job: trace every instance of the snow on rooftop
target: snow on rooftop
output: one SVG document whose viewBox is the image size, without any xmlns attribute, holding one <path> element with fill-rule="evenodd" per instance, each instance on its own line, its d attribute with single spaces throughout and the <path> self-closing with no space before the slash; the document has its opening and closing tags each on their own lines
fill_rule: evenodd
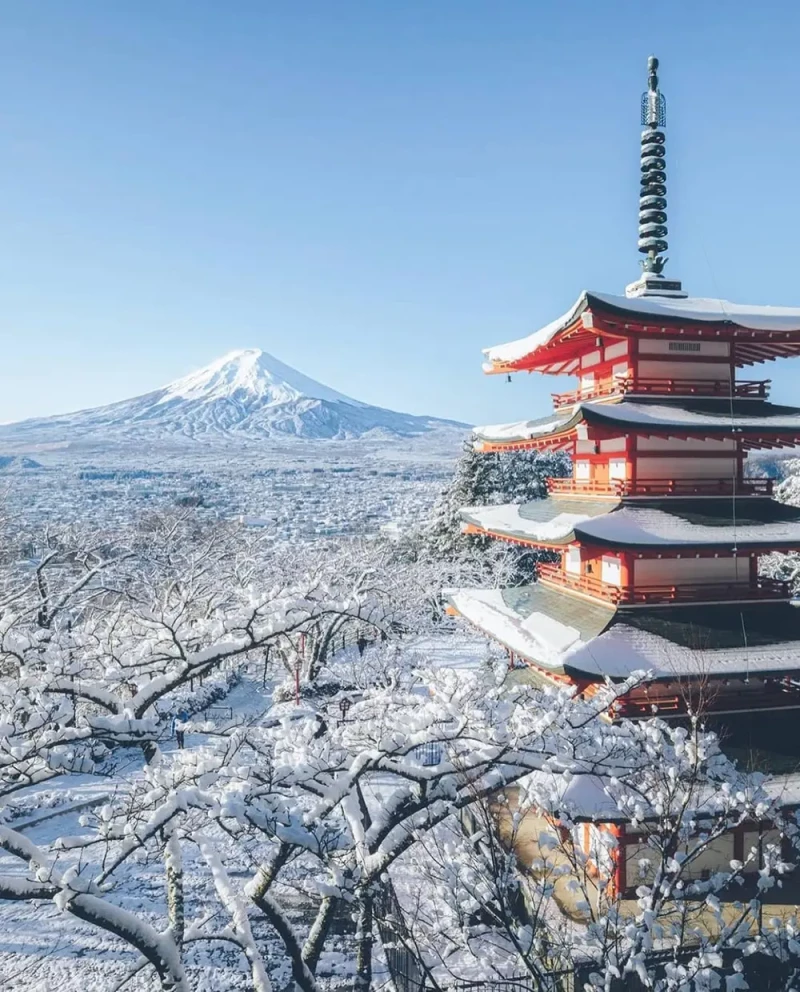
<svg viewBox="0 0 800 992">
<path fill-rule="evenodd" d="M 606 780 L 599 775 L 579 774 L 567 777 L 557 773 L 542 771 L 535 771 L 521 779 L 519 785 L 528 789 L 528 801 L 536 802 L 539 796 L 548 809 L 555 809 L 578 820 L 589 819 L 599 822 L 630 820 L 621 813 L 620 805 L 613 798 Z M 796 773 L 771 776 L 763 780 L 759 777 L 753 781 L 753 785 L 764 790 L 769 797 L 785 805 L 793 805 L 800 801 L 800 776 Z M 707 812 L 712 813 L 716 806 L 716 794 L 710 785 L 704 785 L 698 792 L 695 808 L 696 816 Z M 644 814 L 648 818 L 656 816 L 655 811 L 649 811 Z"/>
<path fill-rule="evenodd" d="M 536 521 L 524 518 L 520 513 L 520 506 L 513 504 L 495 506 L 462 508 L 459 512 L 465 520 L 476 525 L 482 529 L 512 536 L 547 542 L 563 540 L 571 535 L 576 525 L 590 518 L 589 514 L 561 513 L 548 521 Z"/>
<path fill-rule="evenodd" d="M 800 307 L 790 307 L 742 305 L 719 299 L 689 297 L 685 298 L 634 298 L 584 291 L 568 311 L 542 328 L 521 339 L 484 349 L 484 353 L 490 363 L 505 363 L 518 361 L 547 344 L 585 309 L 594 305 L 605 306 L 632 313 L 675 320 L 711 322 L 727 321 L 749 329 L 768 332 L 800 330 Z"/>
<path fill-rule="evenodd" d="M 508 504 L 484 507 L 467 507 L 460 510 L 462 518 L 485 531 L 534 542 L 554 543 L 571 539 L 573 535 L 584 541 L 596 540 L 610 545 L 646 546 L 729 545 L 753 543 L 780 545 L 800 542 L 800 521 L 791 519 L 768 522 L 746 521 L 744 506 L 741 520 L 735 523 L 724 518 L 719 523 L 707 524 L 694 522 L 679 513 L 640 504 L 620 507 L 598 515 L 596 504 L 589 503 L 589 508 L 594 507 L 595 513 L 577 513 L 563 512 L 546 521 L 531 519 L 524 515 L 524 505 Z"/>
<path fill-rule="evenodd" d="M 795 670 L 800 666 L 800 641 L 699 650 L 679 644 L 657 635 L 620 622 L 586 644 L 578 646 L 565 660 L 565 664 L 585 672 L 593 672 L 615 678 L 624 678 L 636 671 L 648 671 L 655 678 L 692 675 L 732 675 L 762 671 Z"/>
<path fill-rule="evenodd" d="M 627 423 L 660 426 L 676 424 L 698 427 L 712 426 L 718 429 L 735 429 L 741 427 L 800 429 L 800 411 L 794 414 L 785 412 L 763 416 L 743 416 L 737 413 L 732 414 L 721 405 L 719 414 L 696 412 L 677 405 L 652 405 L 625 401 L 617 404 L 589 402 L 578 405 L 581 409 L 599 413 L 605 418 Z"/>
<path fill-rule="evenodd" d="M 559 670 L 566 666 L 593 676 L 624 679 L 637 672 L 645 672 L 656 678 L 714 674 L 731 675 L 764 671 L 796 670 L 800 665 L 800 641 L 726 648 L 694 649 L 619 621 L 598 636 L 584 642 L 577 630 L 537 611 L 525 617 L 504 602 L 501 590 L 460 589 L 446 593 L 447 598 L 461 616 L 520 656 L 544 668 Z M 614 620 L 609 612 L 609 623 Z"/>
<path fill-rule="evenodd" d="M 699 430 L 706 427 L 733 432 L 741 428 L 759 428 L 791 431 L 800 429 L 800 411 L 793 413 L 783 412 L 758 416 L 748 416 L 735 413 L 731 417 L 730 408 L 721 403 L 719 414 L 694 411 L 676 404 L 647 404 L 625 400 L 618 403 L 605 403 L 588 401 L 577 404 L 566 416 L 475 427 L 472 433 L 477 440 L 489 442 L 506 442 L 523 441 L 550 434 L 585 418 L 585 414 L 596 414 L 603 419 L 617 421 L 621 424 L 660 428 L 673 426 Z M 771 405 L 763 404 L 762 409 Z"/>
<path fill-rule="evenodd" d="M 641 506 L 625 506 L 606 514 L 580 523 L 580 538 L 585 539 L 596 539 L 610 544 L 675 546 L 721 544 L 733 546 L 750 543 L 781 545 L 800 541 L 800 521 L 789 520 L 772 522 L 724 523 L 711 525 L 692 522 L 677 513 L 669 513 L 659 509 Z"/>
<path fill-rule="evenodd" d="M 473 429 L 473 436 L 480 440 L 493 441 L 512 441 L 542 436 L 556 431 L 571 419 L 571 415 L 542 420 L 522 421 L 506 424 L 480 426 Z"/>
<path fill-rule="evenodd" d="M 564 651 L 583 644 L 579 631 L 540 612 L 532 612 L 526 619 L 506 604 L 500 589 L 455 589 L 444 594 L 460 615 L 516 653 L 531 660 L 535 660 L 544 667 L 558 669 L 562 667 Z"/>
</svg>

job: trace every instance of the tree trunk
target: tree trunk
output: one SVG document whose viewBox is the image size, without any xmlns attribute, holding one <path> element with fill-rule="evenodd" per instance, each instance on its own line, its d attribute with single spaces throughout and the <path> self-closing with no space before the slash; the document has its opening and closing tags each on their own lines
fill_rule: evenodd
<svg viewBox="0 0 800 992">
<path fill-rule="evenodd" d="M 172 830 L 167 840 L 164 853 L 168 918 L 169 927 L 176 945 L 180 952 L 184 941 L 185 927 L 184 881 L 181 850 L 176 830 Z"/>
<path fill-rule="evenodd" d="M 316 980 L 303 958 L 303 951 L 292 925 L 276 902 L 272 898 L 267 891 L 261 895 L 251 892 L 250 896 L 252 901 L 264 915 L 276 931 L 281 940 L 291 963 L 292 977 L 298 989 L 302 992 L 318 992 Z"/>
<path fill-rule="evenodd" d="M 353 986 L 354 992 L 369 992 L 372 980 L 373 917 L 372 897 L 365 893 L 359 908 L 356 935 L 357 950 L 356 963 L 356 973 Z"/>
<path fill-rule="evenodd" d="M 309 970 L 315 973 L 319 958 L 328 936 L 331 922 L 337 905 L 340 900 L 331 896 L 325 896 L 322 900 L 303 948 L 303 958 Z"/>
</svg>

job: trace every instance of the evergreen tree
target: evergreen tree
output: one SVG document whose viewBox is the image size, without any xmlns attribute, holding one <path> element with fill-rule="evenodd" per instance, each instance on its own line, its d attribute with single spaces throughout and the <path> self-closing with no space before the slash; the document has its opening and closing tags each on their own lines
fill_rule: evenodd
<svg viewBox="0 0 800 992">
<path fill-rule="evenodd" d="M 431 555 L 450 560 L 473 553 L 475 549 L 487 550 L 496 544 L 491 539 L 478 535 L 462 535 L 460 509 L 470 506 L 483 506 L 511 503 L 520 504 L 547 497 L 546 478 L 567 476 L 571 470 L 569 458 L 563 453 L 524 451 L 502 453 L 492 452 L 476 452 L 471 442 L 466 442 L 453 479 L 444 489 L 434 507 L 431 521 L 425 533 Z M 506 555 L 514 557 L 516 581 L 530 581 L 535 571 L 535 563 L 540 560 L 552 560 L 552 554 L 507 545 Z"/>
</svg>

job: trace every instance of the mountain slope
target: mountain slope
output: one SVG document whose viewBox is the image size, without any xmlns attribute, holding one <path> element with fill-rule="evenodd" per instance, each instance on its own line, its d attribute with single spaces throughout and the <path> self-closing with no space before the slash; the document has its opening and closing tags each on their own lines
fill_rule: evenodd
<svg viewBox="0 0 800 992">
<path fill-rule="evenodd" d="M 186 438 L 209 440 L 221 437 L 252 439 L 292 436 L 317 439 L 342 439 L 385 435 L 399 437 L 417 436 L 439 429 L 462 429 L 464 424 L 400 413 L 361 403 L 307 377 L 259 349 L 233 351 L 207 366 L 151 393 L 106 406 L 60 416 L 29 420 L 0 427 L 0 440 L 68 441 L 81 438 L 147 441 Z"/>
</svg>

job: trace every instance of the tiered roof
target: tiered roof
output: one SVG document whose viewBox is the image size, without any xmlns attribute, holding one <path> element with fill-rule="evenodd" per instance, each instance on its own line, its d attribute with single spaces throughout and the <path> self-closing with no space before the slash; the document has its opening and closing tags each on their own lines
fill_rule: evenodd
<svg viewBox="0 0 800 992">
<path fill-rule="evenodd" d="M 531 370 L 556 373 L 572 373 L 577 367 L 577 355 L 601 333 L 624 339 L 634 333 L 651 336 L 672 335 L 709 339 L 718 338 L 732 341 L 734 362 L 739 367 L 800 353 L 800 308 L 742 305 L 718 299 L 654 297 L 636 298 L 584 291 L 570 309 L 557 319 L 524 338 L 485 349 L 486 362 L 484 369 L 489 373 Z"/>
<path fill-rule="evenodd" d="M 800 508 L 757 497 L 709 498 L 683 498 L 674 496 L 657 499 L 617 500 L 592 500 L 551 497 L 526 504 L 463 508 L 461 512 L 462 519 L 468 527 L 499 538 L 539 547 L 560 547 L 577 541 L 589 545 L 637 549 L 696 548 L 790 550 L 800 547 Z"/>
<path fill-rule="evenodd" d="M 445 596 L 452 609 L 510 650 L 514 655 L 553 674 L 570 676 L 578 680 L 624 679 L 638 671 L 650 672 L 654 682 L 689 676 L 729 678 L 739 675 L 782 676 L 800 669 L 800 618 L 789 602 L 624 608 L 578 599 L 539 582 L 530 586 L 500 590 L 462 589 L 448 591 Z"/>
<path fill-rule="evenodd" d="M 481 450 L 536 448 L 570 448 L 581 436 L 583 427 L 620 435 L 631 431 L 648 436 L 741 439 L 745 448 L 778 447 L 800 444 L 800 409 L 759 400 L 726 399 L 725 403 L 718 400 L 677 398 L 666 403 L 663 397 L 649 400 L 643 397 L 636 400 L 623 399 L 616 402 L 586 401 L 576 404 L 574 408 L 538 419 L 497 425 L 481 426 L 474 429 L 475 445 Z"/>
</svg>

